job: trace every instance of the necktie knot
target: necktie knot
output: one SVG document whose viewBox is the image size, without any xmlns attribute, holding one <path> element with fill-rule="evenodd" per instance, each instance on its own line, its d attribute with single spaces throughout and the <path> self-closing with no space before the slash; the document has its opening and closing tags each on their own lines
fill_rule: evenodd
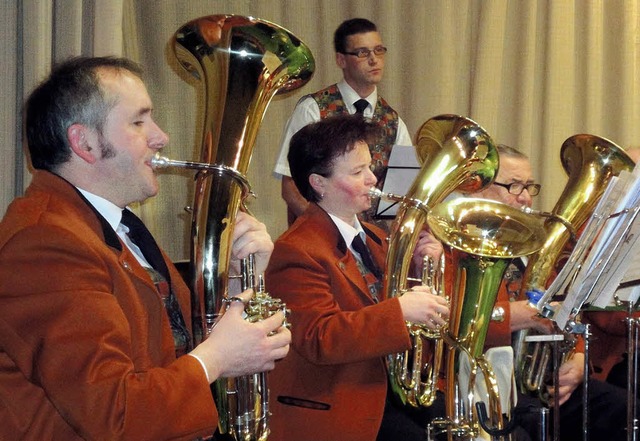
<svg viewBox="0 0 640 441">
<path fill-rule="evenodd" d="M 368 105 L 368 101 L 364 99 L 358 99 L 354 104 L 354 106 L 356 110 L 356 114 L 363 114 Z"/>
<path fill-rule="evenodd" d="M 121 223 L 129 228 L 128 236 L 135 245 L 137 245 L 147 261 L 153 268 L 165 277 L 166 280 L 170 280 L 167 266 L 163 256 L 156 242 L 151 233 L 140 219 L 131 210 L 123 209 Z"/>
<path fill-rule="evenodd" d="M 141 235 L 144 235 L 144 231 L 148 231 L 146 227 L 142 221 L 131 211 L 125 208 L 122 212 L 122 216 L 121 223 L 126 226 L 129 230 L 128 235 L 135 244 L 139 246 L 141 245 L 138 242 L 142 239 Z"/>
<path fill-rule="evenodd" d="M 362 262 L 367 269 L 379 279 L 381 278 L 381 273 L 379 269 L 373 260 L 369 250 L 359 233 L 354 238 L 352 242 L 352 246 L 355 251 L 360 255 Z"/>
</svg>

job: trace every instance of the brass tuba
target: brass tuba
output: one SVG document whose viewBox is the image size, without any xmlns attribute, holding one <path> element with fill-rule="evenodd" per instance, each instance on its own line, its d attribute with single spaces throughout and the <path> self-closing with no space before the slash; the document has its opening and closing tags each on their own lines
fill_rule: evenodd
<svg viewBox="0 0 640 441">
<path fill-rule="evenodd" d="M 497 380 L 492 365 L 484 357 L 484 345 L 492 311 L 505 270 L 513 258 L 525 256 L 536 251 L 542 246 L 544 235 L 543 227 L 536 217 L 506 204 L 483 199 L 459 198 L 438 205 L 428 213 L 428 225 L 435 237 L 443 243 L 445 260 L 444 269 L 444 285 L 450 300 L 450 314 L 449 323 L 441 329 L 441 337 L 447 345 L 444 374 L 446 418 L 433 420 L 432 425 L 440 431 L 447 433 L 449 439 L 474 439 L 480 432 L 479 424 L 493 437 L 507 436 L 514 426 L 502 416 L 509 411 L 503 407 Z M 483 376 L 489 408 L 489 418 L 484 413 L 480 416 L 474 412 L 476 379 L 480 372 Z"/>
<path fill-rule="evenodd" d="M 182 162 L 156 158 L 155 167 L 173 166 L 197 169 L 191 231 L 192 240 L 189 276 L 192 293 L 194 344 L 198 344 L 208 336 L 219 315 L 223 314 L 228 300 L 228 283 L 233 229 L 237 212 L 251 190 L 245 177 L 260 124 L 269 103 L 276 93 L 294 90 L 307 83 L 313 73 L 316 64 L 309 48 L 289 31 L 275 24 L 255 18 L 230 15 L 214 15 L 199 18 L 185 24 L 174 34 L 173 49 L 179 64 L 196 79 L 204 97 L 204 116 L 200 162 Z M 268 395 L 265 373 L 245 377 L 219 379 L 211 386 L 219 413 L 219 432 L 241 441 L 267 440 Z M 260 314 L 271 315 L 274 302 L 276 310 L 282 306 L 262 292 L 247 310 L 248 319 L 256 320 Z M 254 277 L 244 277 L 245 283 L 260 291 Z"/>
<path fill-rule="evenodd" d="M 563 143 L 560 154 L 563 167 L 569 178 L 564 190 L 551 213 L 544 215 L 548 218 L 545 222 L 545 242 L 541 249 L 529 258 L 522 283 L 522 293 L 532 292 L 542 293 L 548 287 L 561 259 L 567 256 L 582 228 L 590 217 L 612 178 L 624 170 L 633 171 L 634 163 L 622 149 L 607 139 L 587 134 L 578 134 L 569 138 Z M 548 343 L 541 343 L 526 344 L 525 339 L 531 332 L 524 330 L 516 333 L 514 348 L 516 382 L 521 392 L 537 395 L 546 402 L 546 397 L 544 383 L 551 366 L 551 349 Z M 563 345 L 565 354 L 570 351 L 571 345 Z"/>
<path fill-rule="evenodd" d="M 405 292 L 412 256 L 419 233 L 425 224 L 428 211 L 455 190 L 475 192 L 492 183 L 498 168 L 498 154 L 493 142 L 485 130 L 474 121 L 457 115 L 440 115 L 426 121 L 417 134 L 417 150 L 423 165 L 405 197 L 395 197 L 391 195 L 381 195 L 394 200 L 399 200 L 399 209 L 391 228 L 388 253 L 386 258 L 385 283 L 387 298 L 399 297 Z M 387 356 L 388 374 L 392 390 L 402 403 L 417 407 L 430 405 L 435 396 L 436 384 L 430 380 L 424 382 L 421 378 L 434 376 L 422 371 L 422 356 L 423 340 L 430 337 L 427 328 L 407 322 L 413 345 L 412 350 Z M 431 373 L 438 372 L 438 365 L 431 368 Z"/>
</svg>

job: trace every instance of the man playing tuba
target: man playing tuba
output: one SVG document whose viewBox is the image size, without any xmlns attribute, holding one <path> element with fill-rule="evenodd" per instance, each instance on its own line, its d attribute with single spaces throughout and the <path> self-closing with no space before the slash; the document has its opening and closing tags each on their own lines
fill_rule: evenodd
<svg viewBox="0 0 640 441">
<path fill-rule="evenodd" d="M 0 440 L 39 439 L 66 440 L 96 439 L 151 440 L 190 440 L 214 433 L 219 419 L 209 385 L 219 377 L 233 377 L 273 369 L 276 360 L 287 355 L 291 336 L 281 312 L 256 324 L 243 320 L 243 301 L 233 302 L 205 341 L 194 348 L 190 340 L 190 293 L 175 267 L 158 247 L 148 231 L 126 206 L 157 194 L 158 183 L 150 162 L 153 155 L 167 144 L 168 138 L 151 117 L 153 106 L 143 81 L 141 68 L 125 58 L 74 58 L 56 67 L 49 77 L 30 95 L 26 107 L 26 132 L 34 175 L 26 194 L 10 205 L 0 227 Z M 248 215 L 240 213 L 235 227 L 232 251 L 236 259 L 255 253 L 259 272 L 267 265 L 273 245 L 264 225 Z M 245 302 L 252 293 L 248 290 L 237 297 Z"/>
<path fill-rule="evenodd" d="M 515 261 L 507 271 L 497 298 L 492 319 L 487 336 L 485 348 L 500 346 L 511 345 L 511 333 L 523 329 L 532 329 L 547 334 L 553 332 L 553 324 L 551 320 L 538 316 L 537 310 L 528 305 L 528 300 L 519 297 L 521 280 L 524 270 L 525 262 Z M 497 145 L 500 158 L 500 168 L 495 181 L 490 187 L 472 196 L 495 200 L 519 208 L 524 206 L 531 207 L 533 197 L 539 194 L 540 185 L 535 183 L 529 159 L 520 151 L 505 145 Z M 624 430 L 626 423 L 626 397 L 623 390 L 591 379 L 589 388 L 590 434 L 594 439 L 625 440 L 626 436 Z M 560 382 L 558 386 L 560 409 L 560 439 L 564 441 L 583 440 L 582 411 L 582 390 L 584 355 L 579 344 L 573 356 L 564 362 L 560 368 Z M 519 416 L 521 425 L 530 433 L 538 433 L 538 411 L 543 405 L 539 399 L 519 394 L 516 412 Z M 550 395 L 555 392 L 550 388 Z"/>
</svg>

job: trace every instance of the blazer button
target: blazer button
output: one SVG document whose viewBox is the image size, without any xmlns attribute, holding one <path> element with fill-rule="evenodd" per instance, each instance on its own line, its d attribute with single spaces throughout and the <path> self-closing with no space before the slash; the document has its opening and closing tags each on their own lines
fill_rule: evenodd
<svg viewBox="0 0 640 441">
<path fill-rule="evenodd" d="M 131 268 L 127 261 L 123 261 L 122 266 L 127 270 L 131 271 Z"/>
<path fill-rule="evenodd" d="M 339 262 L 339 265 L 338 265 L 340 269 L 344 271 L 346 267 L 344 263 L 343 262 Z"/>
</svg>

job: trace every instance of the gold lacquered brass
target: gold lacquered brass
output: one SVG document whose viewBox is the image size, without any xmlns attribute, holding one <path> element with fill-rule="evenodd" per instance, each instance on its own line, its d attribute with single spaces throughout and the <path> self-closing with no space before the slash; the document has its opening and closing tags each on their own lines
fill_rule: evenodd
<svg viewBox="0 0 640 441">
<path fill-rule="evenodd" d="M 190 283 L 192 291 L 194 343 L 198 344 L 208 336 L 219 315 L 223 314 L 229 301 L 228 286 L 233 230 L 238 209 L 245 209 L 244 200 L 250 190 L 246 176 L 259 128 L 268 105 L 275 94 L 296 89 L 307 83 L 314 72 L 315 62 L 309 48 L 289 31 L 276 24 L 256 18 L 231 15 L 212 15 L 193 20 L 180 27 L 173 37 L 173 47 L 177 62 L 194 78 L 202 98 L 203 115 L 200 162 L 171 161 L 160 157 L 153 160 L 156 167 L 172 166 L 197 169 L 191 233 Z M 219 431 L 238 441 L 265 441 L 268 435 L 268 399 L 265 373 L 244 377 L 219 379 L 213 384 L 214 396 L 219 413 Z M 254 285 L 257 294 L 247 309 L 248 319 L 255 320 L 262 316 L 263 306 L 276 304 L 275 309 L 284 308 Z M 272 307 L 267 307 L 266 314 L 272 314 Z"/>
<path fill-rule="evenodd" d="M 555 206 L 545 222 L 545 240 L 541 249 L 529 258 L 522 283 L 522 298 L 528 291 L 544 292 L 553 279 L 554 274 L 559 270 L 557 266 L 564 257 L 568 257 L 582 229 L 590 217 L 612 178 L 619 175 L 622 170 L 632 171 L 635 163 L 623 150 L 611 141 L 594 135 L 579 134 L 570 137 L 563 144 L 561 150 L 561 159 L 563 167 L 568 176 L 568 181 Z M 514 347 L 516 382 L 521 392 L 536 395 L 543 400 L 547 399 L 545 380 L 550 377 L 551 361 L 551 346 L 543 342 L 529 344 L 524 341 L 533 331 L 523 330 L 517 332 Z M 566 357 L 572 348 L 572 344 L 566 344 L 563 351 Z M 564 340 L 569 343 L 573 340 L 568 334 Z"/>
<path fill-rule="evenodd" d="M 552 212 L 555 217 L 566 220 L 572 225 L 574 231 L 579 232 L 591 215 L 611 179 L 624 170 L 631 171 L 635 165 L 632 159 L 619 147 L 610 141 L 594 135 L 580 134 L 568 138 L 561 147 L 561 161 L 564 169 L 568 176 L 568 181 Z M 562 253 L 567 251 L 566 247 L 571 239 L 571 231 L 561 222 L 551 217 L 545 222 L 546 240 L 540 251 L 530 257 L 525 273 L 524 290 L 536 289 L 544 291 L 547 286 Z"/>
<path fill-rule="evenodd" d="M 385 265 L 385 288 L 388 299 L 402 295 L 407 288 L 407 281 L 412 256 L 419 233 L 425 224 L 428 211 L 434 206 L 455 191 L 477 191 L 492 183 L 498 168 L 498 154 L 492 139 L 482 127 L 470 119 L 456 115 L 440 115 L 426 121 L 418 132 L 416 144 L 423 165 L 411 186 L 406 196 L 399 198 L 398 212 L 391 227 L 388 252 Z M 423 382 L 420 378 L 430 375 L 410 370 L 409 363 L 414 367 L 420 368 L 423 340 L 429 332 L 426 328 L 408 322 L 407 325 L 414 342 L 412 351 L 387 356 L 388 373 L 392 390 L 402 403 L 417 407 L 430 405 L 435 394 L 435 385 L 431 381 Z"/>
<path fill-rule="evenodd" d="M 542 246 L 544 235 L 542 224 L 537 217 L 501 203 L 484 199 L 458 198 L 435 206 L 428 214 L 428 224 L 433 234 L 443 243 L 445 260 L 443 282 L 450 300 L 450 316 L 448 324 L 441 331 L 441 336 L 447 345 L 445 349 L 445 394 L 447 418 L 435 420 L 432 425 L 446 432 L 450 439 L 474 439 L 479 433 L 478 419 L 473 408 L 473 392 L 478 371 L 483 374 L 489 398 L 489 420 L 486 424 L 494 430 L 507 430 L 503 416 L 508 410 L 501 407 L 500 394 L 492 367 L 484 358 L 484 345 L 492 312 L 505 270 L 513 258 L 525 256 L 535 252 Z M 466 378 L 460 373 L 463 362 L 470 363 L 470 373 Z"/>
</svg>

